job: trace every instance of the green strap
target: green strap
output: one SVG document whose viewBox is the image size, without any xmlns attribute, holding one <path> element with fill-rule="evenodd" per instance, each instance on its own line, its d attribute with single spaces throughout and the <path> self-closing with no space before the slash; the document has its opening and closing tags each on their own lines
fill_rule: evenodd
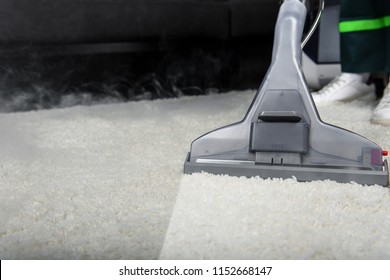
<svg viewBox="0 0 390 280">
<path fill-rule="evenodd" d="M 348 21 L 341 21 L 339 24 L 339 29 L 340 33 L 351 32 L 364 31 L 371 30 L 375 30 L 383 28 L 388 27 L 390 26 L 390 16 L 384 16 L 386 17 L 371 19 L 356 20 Z"/>
</svg>

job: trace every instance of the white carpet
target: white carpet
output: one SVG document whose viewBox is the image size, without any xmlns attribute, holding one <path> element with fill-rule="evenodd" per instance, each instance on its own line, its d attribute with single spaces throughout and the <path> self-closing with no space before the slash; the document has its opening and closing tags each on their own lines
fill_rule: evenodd
<svg viewBox="0 0 390 280">
<path fill-rule="evenodd" d="M 0 114 L 0 259 L 155 259 L 159 258 L 198 259 L 253 258 L 290 259 L 390 259 L 390 189 L 377 186 L 366 187 L 354 184 L 339 184 L 332 182 L 297 183 L 293 180 L 270 180 L 238 178 L 203 174 L 182 176 L 182 168 L 186 154 L 193 139 L 210 130 L 242 119 L 255 91 L 196 97 L 186 97 L 178 99 L 80 107 L 23 113 Z M 370 124 L 369 120 L 374 104 L 354 103 L 320 107 L 319 111 L 324 120 L 357 132 L 375 141 L 386 149 L 390 148 L 390 129 Z"/>
</svg>

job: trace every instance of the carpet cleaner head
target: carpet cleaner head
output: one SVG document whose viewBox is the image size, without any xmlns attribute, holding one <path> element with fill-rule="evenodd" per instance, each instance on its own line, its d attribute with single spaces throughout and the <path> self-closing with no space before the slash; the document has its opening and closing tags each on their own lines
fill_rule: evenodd
<svg viewBox="0 0 390 280">
<path fill-rule="evenodd" d="M 329 180 L 348 183 L 353 181 L 360 184 L 388 186 L 389 180 L 388 163 L 383 158 L 385 152 L 375 143 L 355 133 L 323 122 L 320 118 L 301 69 L 301 40 L 307 11 L 303 0 L 285 0 L 280 8 L 275 30 L 272 61 L 268 71 L 252 102 L 246 115 L 242 121 L 209 132 L 193 141 L 184 166 L 184 173 L 190 174 L 200 172 L 238 176 L 270 178 L 290 178 L 295 177 L 298 181 Z"/>
</svg>

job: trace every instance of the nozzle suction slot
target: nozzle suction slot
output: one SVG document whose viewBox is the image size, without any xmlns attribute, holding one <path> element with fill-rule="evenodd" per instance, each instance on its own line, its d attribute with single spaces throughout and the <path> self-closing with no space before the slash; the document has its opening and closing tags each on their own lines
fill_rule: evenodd
<svg viewBox="0 0 390 280">
<path fill-rule="evenodd" d="M 302 116 L 298 114 L 294 111 L 264 111 L 259 115 L 258 119 L 265 122 L 299 122 L 302 120 Z"/>
</svg>

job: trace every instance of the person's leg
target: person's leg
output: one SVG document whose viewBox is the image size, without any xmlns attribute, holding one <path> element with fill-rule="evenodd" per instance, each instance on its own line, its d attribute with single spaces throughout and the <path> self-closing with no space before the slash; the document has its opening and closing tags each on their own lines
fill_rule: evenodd
<svg viewBox="0 0 390 280">
<path fill-rule="evenodd" d="M 385 65 L 386 48 L 385 23 L 386 25 L 385 16 L 384 3 L 389 1 L 374 0 L 342 0 L 340 10 L 340 20 L 339 24 L 340 38 L 340 53 L 342 72 L 356 73 L 384 71 Z"/>
<path fill-rule="evenodd" d="M 389 75 L 390 71 L 390 1 L 388 1 L 384 0 L 384 12 L 386 16 L 385 17 L 385 22 L 386 26 L 384 30 L 385 42 L 385 69 L 384 69 Z"/>
<path fill-rule="evenodd" d="M 371 122 L 374 123 L 383 125 L 390 126 L 390 82 L 385 89 L 382 97 L 379 103 L 376 107 L 373 113 L 371 118 Z"/>
<path fill-rule="evenodd" d="M 340 45 L 341 65 L 343 74 L 335 79 L 328 85 L 318 92 L 313 92 L 313 99 L 317 103 L 340 101 L 349 101 L 358 98 L 364 97 L 375 98 L 375 89 L 374 85 L 366 85 L 370 73 L 378 71 L 383 71 L 385 66 L 385 40 L 383 24 L 384 24 L 384 3 L 389 1 L 351 0 L 342 0 L 340 10 L 340 20 L 339 24 L 340 36 Z"/>
<path fill-rule="evenodd" d="M 371 120 L 374 123 L 390 126 L 390 82 L 384 90 L 383 96 L 373 113 Z M 383 61 L 385 63 L 384 67 L 384 71 L 388 74 L 390 73 L 390 1 L 383 0 L 383 10 L 385 15 L 384 18 L 384 33 L 385 43 L 384 47 L 385 51 L 385 57 Z"/>
</svg>

